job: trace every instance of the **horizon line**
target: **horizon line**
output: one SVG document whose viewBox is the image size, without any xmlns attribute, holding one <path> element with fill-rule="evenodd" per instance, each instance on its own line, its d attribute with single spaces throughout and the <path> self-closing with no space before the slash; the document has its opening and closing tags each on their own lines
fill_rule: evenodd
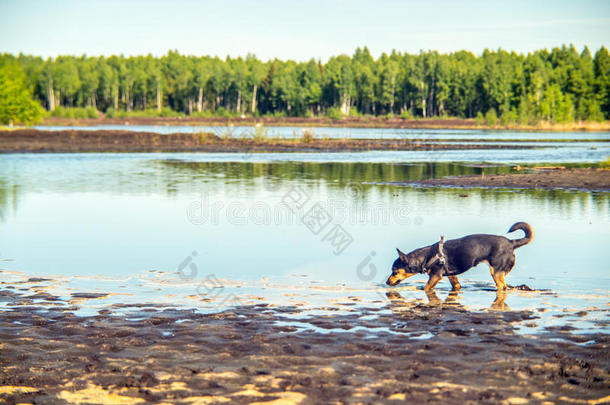
<svg viewBox="0 0 610 405">
<path fill-rule="evenodd" d="M 87 54 L 86 52 L 79 54 L 68 53 L 56 54 L 53 56 L 45 56 L 28 53 L 21 51 L 14 53 L 2 51 L 2 55 L 21 56 L 28 56 L 38 58 L 45 60 L 68 56 L 78 58 L 108 58 L 113 56 L 124 57 L 150 57 L 158 58 L 166 56 L 173 52 L 175 52 L 182 56 L 191 57 L 204 57 L 217 58 L 221 60 L 245 58 L 252 56 L 262 62 L 268 62 L 277 60 L 284 61 L 309 62 L 313 60 L 317 62 L 322 62 L 322 58 L 313 56 L 305 59 L 283 59 L 279 57 L 275 57 L 264 60 L 258 58 L 254 52 L 249 52 L 244 55 L 242 54 L 235 56 L 228 53 L 223 58 L 217 54 L 203 54 L 183 53 L 175 48 L 166 50 L 164 53 L 157 53 L 149 52 L 145 54 L 141 53 L 137 54 L 126 54 L 123 52 L 116 54 Z M 343 55 L 352 57 L 357 50 L 362 50 L 367 49 L 369 53 L 374 59 L 378 59 L 385 55 L 391 55 L 395 53 L 402 55 L 418 55 L 424 53 L 436 52 L 440 55 L 449 55 L 466 52 L 471 54 L 476 57 L 482 56 L 486 51 L 491 52 L 500 52 L 502 51 L 523 56 L 528 56 L 543 51 L 551 52 L 555 49 L 569 48 L 573 48 L 580 54 L 586 49 L 593 54 L 603 49 L 609 49 L 604 43 L 598 48 L 593 50 L 586 44 L 580 49 L 572 43 L 551 46 L 525 52 L 512 49 L 506 49 L 499 46 L 496 48 L 485 48 L 480 52 L 474 52 L 467 49 L 463 49 L 446 52 L 442 52 L 432 49 L 421 49 L 416 53 L 394 49 L 389 52 L 385 51 L 381 52 L 376 57 L 367 45 L 356 47 L 351 54 L 345 53 L 340 53 L 330 56 L 326 61 Z"/>
</svg>

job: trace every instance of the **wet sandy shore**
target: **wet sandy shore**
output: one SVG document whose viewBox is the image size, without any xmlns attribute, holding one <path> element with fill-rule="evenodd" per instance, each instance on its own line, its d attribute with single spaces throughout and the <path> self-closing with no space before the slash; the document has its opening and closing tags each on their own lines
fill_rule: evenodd
<svg viewBox="0 0 610 405">
<path fill-rule="evenodd" d="M 584 168 L 570 169 L 556 168 L 538 168 L 521 174 L 509 174 L 482 176 L 464 176 L 422 180 L 411 184 L 430 186 L 484 187 L 489 188 L 517 188 L 540 189 L 553 189 L 557 188 L 593 191 L 610 191 L 610 169 Z"/>
<path fill-rule="evenodd" d="M 75 403 L 125 404 L 129 403 L 182 404 L 248 403 L 404 403 L 507 403 L 607 403 L 610 399 L 610 336 L 603 333 L 578 334 L 568 325 L 546 328 L 546 332 L 531 337 L 515 333 L 517 323 L 537 322 L 537 312 L 528 310 L 513 311 L 505 307 L 501 295 L 487 311 L 470 311 L 458 304 L 452 294 L 443 302 L 432 293 L 426 302 L 405 301 L 396 291 L 388 290 L 385 308 L 361 306 L 348 313 L 314 315 L 294 306 L 248 305 L 209 314 L 199 314 L 191 310 L 165 309 L 152 305 L 132 306 L 133 316 L 118 315 L 121 304 L 111 305 L 94 316 L 77 317 L 74 304 L 60 303 L 58 297 L 26 288 L 16 288 L 5 285 L 0 288 L 0 299 L 6 306 L 0 312 L 0 402 L 60 404 Z"/>
<path fill-rule="evenodd" d="M 184 133 L 164 134 L 113 130 L 71 131 L 45 131 L 30 129 L 8 131 L 0 131 L 0 153 L 31 152 L 61 153 L 68 152 L 229 152 L 238 153 L 261 152 L 348 152 L 378 150 L 451 150 L 474 149 L 533 149 L 536 145 L 530 145 L 503 143 L 484 144 L 478 143 L 450 143 L 421 139 L 316 139 L 309 141 L 301 139 L 222 139 L 214 134 L 204 133 Z"/>
</svg>

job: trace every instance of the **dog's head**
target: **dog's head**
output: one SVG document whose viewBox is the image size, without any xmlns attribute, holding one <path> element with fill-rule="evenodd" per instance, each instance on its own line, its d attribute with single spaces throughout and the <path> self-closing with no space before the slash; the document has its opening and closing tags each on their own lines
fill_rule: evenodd
<svg viewBox="0 0 610 405">
<path fill-rule="evenodd" d="M 397 250 L 399 257 L 395 260 L 392 266 L 392 273 L 389 277 L 386 282 L 387 285 L 392 286 L 396 285 L 405 279 L 414 275 L 420 273 L 419 269 L 414 265 L 413 260 L 410 256 L 412 254 L 405 254 L 398 249 Z"/>
</svg>

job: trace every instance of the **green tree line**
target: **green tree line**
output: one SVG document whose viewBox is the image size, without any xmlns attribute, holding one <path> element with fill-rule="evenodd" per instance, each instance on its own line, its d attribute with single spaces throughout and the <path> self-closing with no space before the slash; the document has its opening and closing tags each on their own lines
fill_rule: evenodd
<svg viewBox="0 0 610 405">
<path fill-rule="evenodd" d="M 32 98 L 32 89 L 27 86 L 25 75 L 14 61 L 0 58 L 0 123 L 4 124 L 15 123 L 30 123 L 38 121 L 42 115 L 42 110 L 40 104 Z"/>
<path fill-rule="evenodd" d="M 375 59 L 366 47 L 356 49 L 355 54 L 332 57 L 325 63 L 312 59 L 306 62 L 276 59 L 264 62 L 253 56 L 221 59 L 217 57 L 184 55 L 172 50 L 162 57 L 144 56 L 111 56 L 107 57 L 61 56 L 44 60 L 37 56 L 4 54 L 0 56 L 0 65 L 16 64 L 25 76 L 25 84 L 43 107 L 50 111 L 60 107 L 88 107 L 109 113 L 140 111 L 172 111 L 187 114 L 303 116 L 328 115 L 400 115 L 404 117 L 433 117 L 446 116 L 498 120 L 502 123 L 566 122 L 584 120 L 601 120 L 610 118 L 610 56 L 603 46 L 592 55 L 586 46 L 580 53 L 573 45 L 544 49 L 526 55 L 502 50 L 485 50 L 479 57 L 466 51 L 443 54 L 433 51 L 411 54 L 394 51 Z"/>
</svg>

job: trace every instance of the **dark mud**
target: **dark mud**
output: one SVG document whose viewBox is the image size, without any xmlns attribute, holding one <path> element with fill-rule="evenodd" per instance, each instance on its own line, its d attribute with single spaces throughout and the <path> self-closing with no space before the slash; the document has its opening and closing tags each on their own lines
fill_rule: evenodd
<svg viewBox="0 0 610 405">
<path fill-rule="evenodd" d="M 417 139 L 315 139 L 307 141 L 302 139 L 222 139 L 214 134 L 204 133 L 183 133 L 165 134 L 111 130 L 44 131 L 31 129 L 0 131 L 0 153 L 34 152 L 39 153 L 102 152 L 229 152 L 238 153 L 261 152 L 349 152 L 383 150 L 452 150 L 475 149 L 533 149 L 535 145 L 519 145 L 507 143 L 493 144 L 469 143 L 447 143 Z"/>
<path fill-rule="evenodd" d="M 574 334 L 569 326 L 548 328 L 542 335 L 526 336 L 515 333 L 516 324 L 538 320 L 536 311 L 510 311 L 503 306 L 503 297 L 499 296 L 488 311 L 470 311 L 457 303 L 453 294 L 442 302 L 431 292 L 426 303 L 406 301 L 396 292 L 388 291 L 386 308 L 355 307 L 353 312 L 322 315 L 315 315 L 296 307 L 264 304 L 245 306 L 210 314 L 201 314 L 191 310 L 165 309 L 149 305 L 133 306 L 137 317 L 120 316 L 112 304 L 95 316 L 76 317 L 74 306 L 58 304 L 50 297 L 34 300 L 27 297 L 30 292 L 6 285 L 0 289 L 0 299 L 7 304 L 0 313 L 0 401 L 10 404 L 19 403 L 65 404 L 70 403 L 148 403 L 197 404 L 220 403 L 377 403 L 428 402 L 454 404 L 475 403 L 599 403 L 610 401 L 610 340 L 607 334 Z"/>
<path fill-rule="evenodd" d="M 518 125 L 496 126 L 480 125 L 473 119 L 451 118 L 405 119 L 398 117 L 374 116 L 352 117 L 344 117 L 340 119 L 333 119 L 326 117 L 256 117 L 234 118 L 211 117 L 206 118 L 194 116 L 172 117 L 145 117 L 109 118 L 101 114 L 98 118 L 90 119 L 77 119 L 54 117 L 45 118 L 43 125 L 70 125 L 75 126 L 118 125 L 215 125 L 220 126 L 235 125 L 252 126 L 258 124 L 269 126 L 332 127 L 369 128 L 447 129 L 519 130 L 532 131 L 610 131 L 610 122 L 583 122 L 562 124 Z"/>
<path fill-rule="evenodd" d="M 559 168 L 551 168 L 549 169 L 539 169 L 517 174 L 506 174 L 492 175 L 447 177 L 438 179 L 430 179 L 409 183 L 411 185 L 436 186 L 476 187 L 497 188 L 555 189 L 569 189 L 591 191 L 610 191 L 610 169 L 582 168 L 565 169 Z"/>
<path fill-rule="evenodd" d="M 257 124 L 262 124 L 266 126 L 347 127 L 360 128 L 364 127 L 379 128 L 412 128 L 416 129 L 435 128 L 471 128 L 477 126 L 473 119 L 462 119 L 456 118 L 448 119 L 408 120 L 397 117 L 392 118 L 380 117 L 345 117 L 339 120 L 323 117 L 308 118 L 304 117 L 287 117 L 279 118 L 267 117 L 225 118 L 217 117 L 203 118 L 194 116 L 188 117 L 145 117 L 111 118 L 101 117 L 94 119 L 86 119 L 46 118 L 43 124 L 50 125 L 83 125 L 87 126 L 102 125 L 210 125 L 224 126 L 231 125 L 253 126 Z"/>
</svg>

